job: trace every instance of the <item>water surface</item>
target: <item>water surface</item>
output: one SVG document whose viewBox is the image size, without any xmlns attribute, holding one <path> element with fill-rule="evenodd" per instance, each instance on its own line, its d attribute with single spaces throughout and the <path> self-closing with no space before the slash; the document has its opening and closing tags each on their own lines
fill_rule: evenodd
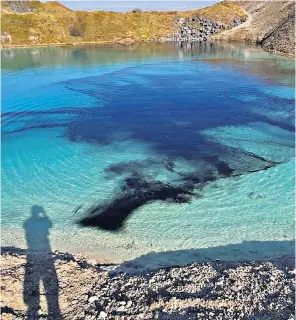
<svg viewBox="0 0 296 320">
<path fill-rule="evenodd" d="M 134 258 L 152 251 L 177 251 L 183 262 L 187 259 L 245 259 L 268 258 L 293 251 L 294 226 L 293 203 L 294 173 L 294 61 L 264 52 L 254 47 L 210 43 L 201 45 L 179 44 L 147 44 L 128 46 L 109 46 L 9 49 L 2 51 L 2 244 L 26 247 L 23 226 L 34 205 L 42 206 L 53 224 L 50 238 L 53 249 L 86 252 L 110 261 Z M 118 230 L 105 230 L 95 227 L 82 227 L 77 223 L 88 214 L 89 208 L 112 206 L 120 198 L 127 209 L 139 194 L 139 188 L 149 199 L 132 208 Z M 190 188 L 190 194 L 164 199 L 154 194 L 160 185 L 166 188 Z"/>
</svg>

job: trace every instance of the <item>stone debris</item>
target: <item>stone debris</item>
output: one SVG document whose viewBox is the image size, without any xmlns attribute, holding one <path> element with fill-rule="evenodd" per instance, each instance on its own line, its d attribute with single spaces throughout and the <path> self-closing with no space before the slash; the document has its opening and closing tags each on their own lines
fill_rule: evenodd
<svg viewBox="0 0 296 320">
<path fill-rule="evenodd" d="M 295 298 L 294 293 L 295 275 L 294 257 L 287 256 L 269 261 L 247 262 L 207 262 L 159 269 L 150 271 L 133 268 L 133 261 L 128 262 L 129 268 L 123 272 L 120 265 L 107 265 L 88 262 L 87 258 L 54 252 L 53 256 L 59 283 L 59 304 L 64 319 L 74 320 L 113 319 L 131 320 L 138 319 L 165 319 L 170 320 L 189 319 L 238 320 L 242 319 L 251 320 L 285 320 L 294 319 Z M 18 254 L 7 252 L 2 254 L 2 320 L 21 319 L 28 319 L 26 306 L 23 302 L 23 294 L 24 268 L 26 264 L 26 255 L 24 250 Z M 41 291 L 39 315 L 43 319 L 51 319 L 47 316 L 46 301 L 46 295 L 55 293 Z"/>
<path fill-rule="evenodd" d="M 246 18 L 240 18 L 238 17 L 233 19 L 232 23 L 229 25 L 224 24 L 218 21 L 214 21 L 198 16 L 194 16 L 190 18 L 181 18 L 176 21 L 177 29 L 174 33 L 172 37 L 169 37 L 164 40 L 169 41 L 176 41 L 199 42 L 203 42 L 208 40 L 211 35 L 215 34 L 224 30 L 230 29 L 239 25 L 244 22 Z"/>
</svg>

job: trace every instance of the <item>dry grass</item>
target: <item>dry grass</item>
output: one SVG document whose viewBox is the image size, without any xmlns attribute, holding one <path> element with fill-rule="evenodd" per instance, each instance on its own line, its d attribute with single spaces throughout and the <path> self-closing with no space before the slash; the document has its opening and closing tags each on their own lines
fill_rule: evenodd
<svg viewBox="0 0 296 320">
<path fill-rule="evenodd" d="M 29 1 L 28 5 L 36 11 L 25 14 L 21 14 L 9 12 L 10 9 L 5 1 L 2 4 L 1 20 L 2 32 L 8 32 L 12 37 L 14 45 L 31 44 L 93 42 L 120 42 L 149 41 L 171 35 L 174 31 L 176 27 L 175 22 L 177 18 L 184 17 L 188 17 L 198 14 L 210 19 L 228 24 L 232 21 L 234 17 L 240 17 L 244 15 L 243 9 L 233 3 L 223 2 L 210 7 L 199 10 L 193 10 L 185 12 L 156 12 L 122 13 L 98 11 L 97 12 L 73 11 L 56 2 L 52 2 L 42 3 L 38 1 Z M 38 41 L 33 40 L 33 42 L 29 40 L 29 36 L 38 36 Z"/>
<path fill-rule="evenodd" d="M 236 4 L 232 2 L 225 1 L 220 3 L 219 3 L 209 7 L 199 10 L 199 13 L 207 18 L 215 21 L 219 21 L 226 24 L 231 24 L 232 21 L 235 15 L 236 16 L 242 18 L 242 17 L 246 17 L 246 15 L 244 11 L 241 7 Z"/>
</svg>

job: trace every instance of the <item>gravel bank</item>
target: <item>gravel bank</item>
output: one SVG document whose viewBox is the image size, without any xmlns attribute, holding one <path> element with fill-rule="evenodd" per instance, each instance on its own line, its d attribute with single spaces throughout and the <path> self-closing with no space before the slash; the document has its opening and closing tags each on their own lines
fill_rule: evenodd
<svg viewBox="0 0 296 320">
<path fill-rule="evenodd" d="M 133 266 L 133 262 L 127 262 L 122 265 L 101 265 L 94 261 L 90 261 L 83 257 L 59 253 L 35 256 L 33 264 L 29 254 L 24 250 L 13 250 L 11 248 L 2 250 L 2 319 L 96 319 L 216 319 L 257 319 L 283 320 L 294 319 L 294 257 L 287 256 L 270 261 L 250 262 L 222 262 L 195 263 L 185 266 L 165 268 L 152 271 L 137 270 Z M 40 300 L 40 308 L 36 313 L 39 317 L 29 316 L 26 308 Z M 55 307 L 60 309 L 62 316 L 56 314 L 49 318 L 46 304 L 47 299 L 51 308 Z M 28 281 L 28 275 L 30 279 L 44 280 L 39 293 L 32 289 L 34 281 Z M 58 296 L 58 306 L 52 305 Z"/>
</svg>

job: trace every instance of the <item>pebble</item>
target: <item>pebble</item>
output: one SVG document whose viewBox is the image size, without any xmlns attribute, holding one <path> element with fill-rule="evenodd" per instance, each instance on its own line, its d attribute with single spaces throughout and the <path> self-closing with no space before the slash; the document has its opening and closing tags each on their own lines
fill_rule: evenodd
<svg viewBox="0 0 296 320">
<path fill-rule="evenodd" d="M 98 297 L 96 296 L 91 296 L 88 300 L 89 303 L 92 303 L 98 300 Z"/>
<path fill-rule="evenodd" d="M 105 319 L 107 317 L 107 313 L 103 311 L 102 310 L 99 314 L 99 319 Z"/>
<path fill-rule="evenodd" d="M 114 277 L 118 275 L 117 274 L 115 270 L 110 270 L 108 274 L 110 277 Z"/>
<path fill-rule="evenodd" d="M 126 307 L 128 308 L 132 306 L 132 301 L 128 301 Z"/>
<path fill-rule="evenodd" d="M 261 199 L 264 197 L 262 195 L 258 193 L 253 192 L 249 194 L 249 198 L 255 200 Z"/>
</svg>

